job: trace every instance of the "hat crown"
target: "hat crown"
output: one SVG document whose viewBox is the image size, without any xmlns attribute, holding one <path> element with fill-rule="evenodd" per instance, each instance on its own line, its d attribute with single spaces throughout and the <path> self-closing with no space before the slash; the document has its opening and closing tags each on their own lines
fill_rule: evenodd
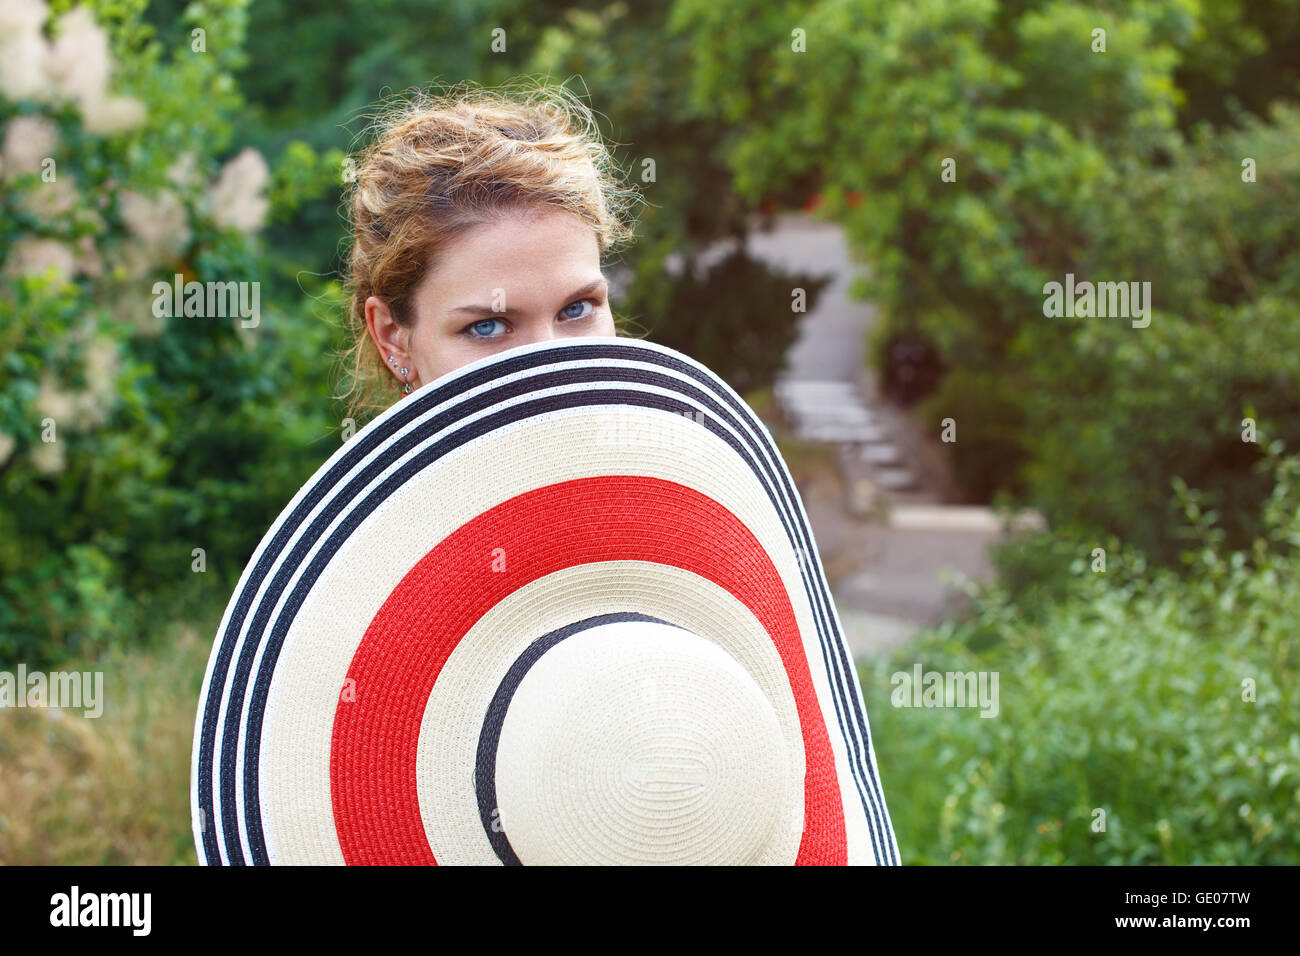
<svg viewBox="0 0 1300 956">
<path fill-rule="evenodd" d="M 776 715 L 762 691 L 743 667 L 719 646 L 685 629 L 654 621 L 618 621 L 583 631 L 555 645 L 537 660 L 517 688 L 503 722 L 496 763 L 496 788 L 505 835 L 522 862 L 530 864 L 743 864 L 757 861 L 788 803 L 789 757 Z"/>
</svg>

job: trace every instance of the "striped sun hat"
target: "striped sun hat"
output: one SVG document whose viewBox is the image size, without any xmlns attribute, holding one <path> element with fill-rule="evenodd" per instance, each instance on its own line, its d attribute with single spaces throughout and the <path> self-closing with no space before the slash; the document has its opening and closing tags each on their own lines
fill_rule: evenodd
<svg viewBox="0 0 1300 956">
<path fill-rule="evenodd" d="M 193 828 L 199 859 L 206 864 L 897 864 L 898 850 L 882 792 L 861 693 L 801 501 L 768 431 L 732 389 L 706 368 L 677 352 L 634 339 L 584 338 L 522 347 L 473 363 L 422 387 L 354 435 L 305 484 L 267 533 L 238 582 L 213 645 L 198 709 L 192 768 Z"/>
</svg>

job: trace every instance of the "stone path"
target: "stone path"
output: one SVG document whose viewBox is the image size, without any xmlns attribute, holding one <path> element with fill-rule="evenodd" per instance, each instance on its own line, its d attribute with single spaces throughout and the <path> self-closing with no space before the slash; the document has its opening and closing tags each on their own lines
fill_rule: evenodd
<svg viewBox="0 0 1300 956">
<path fill-rule="evenodd" d="M 880 399 L 865 357 L 867 334 L 875 317 L 875 307 L 849 297 L 849 287 L 861 266 L 853 260 L 839 227 L 802 214 L 779 215 L 771 231 L 750 236 L 750 254 L 784 268 L 829 275 L 832 280 L 804 320 L 773 394 L 785 418 L 800 438 L 836 445 L 844 491 L 820 487 L 801 488 L 850 646 L 856 656 L 874 655 L 909 640 L 920 628 L 937 624 L 961 602 L 960 578 L 987 578 L 992 572 L 985 550 L 1003 531 L 987 509 L 956 504 L 958 494 L 934 441 L 919 432 L 911 419 Z"/>
</svg>

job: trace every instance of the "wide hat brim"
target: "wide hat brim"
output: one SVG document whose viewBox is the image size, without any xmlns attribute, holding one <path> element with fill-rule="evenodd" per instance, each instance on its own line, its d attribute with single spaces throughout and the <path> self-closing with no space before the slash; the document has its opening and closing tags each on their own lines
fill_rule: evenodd
<svg viewBox="0 0 1300 956">
<path fill-rule="evenodd" d="M 582 338 L 519 348 L 473 363 L 422 387 L 355 434 L 305 484 L 264 537 L 240 579 L 216 635 L 199 703 L 192 768 L 192 820 L 199 860 L 208 864 L 637 863 L 893 864 L 899 861 L 858 683 L 802 503 L 767 429 L 732 389 L 702 365 L 670 349 L 630 339 Z"/>
</svg>

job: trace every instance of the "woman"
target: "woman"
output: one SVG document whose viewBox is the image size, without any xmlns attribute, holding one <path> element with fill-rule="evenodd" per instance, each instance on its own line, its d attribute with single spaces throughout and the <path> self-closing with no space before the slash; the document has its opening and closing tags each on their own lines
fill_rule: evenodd
<svg viewBox="0 0 1300 956">
<path fill-rule="evenodd" d="M 617 171 L 588 109 L 565 88 L 534 87 L 514 93 L 479 90 L 418 97 L 381 117 L 372 146 L 359 158 L 349 204 L 353 241 L 349 264 L 349 347 L 344 354 L 346 394 L 353 417 L 381 411 L 402 395 L 480 357 L 523 345 L 561 337 L 615 335 L 607 280 L 601 269 L 601 256 L 633 235 L 625 215 L 635 195 L 616 180 Z"/>
<path fill-rule="evenodd" d="M 498 863 L 815 863 L 898 862 L 856 681 L 819 565 L 802 560 L 814 544 L 794 488 L 764 427 L 718 378 L 659 346 L 605 346 L 618 360 L 575 371 L 571 356 L 516 363 L 517 382 L 549 392 L 547 401 L 521 400 L 516 381 L 489 380 L 476 395 L 426 392 L 339 449 L 271 528 L 233 598 L 214 649 L 196 724 L 193 800 L 196 847 L 204 862 Z M 386 122 L 360 165 L 352 196 L 350 396 L 354 410 L 372 410 L 481 357 L 544 340 L 615 334 L 600 256 L 630 232 L 622 216 L 630 196 L 616 185 L 589 113 L 561 92 L 534 91 L 521 99 L 483 93 L 409 105 Z"/>
</svg>

